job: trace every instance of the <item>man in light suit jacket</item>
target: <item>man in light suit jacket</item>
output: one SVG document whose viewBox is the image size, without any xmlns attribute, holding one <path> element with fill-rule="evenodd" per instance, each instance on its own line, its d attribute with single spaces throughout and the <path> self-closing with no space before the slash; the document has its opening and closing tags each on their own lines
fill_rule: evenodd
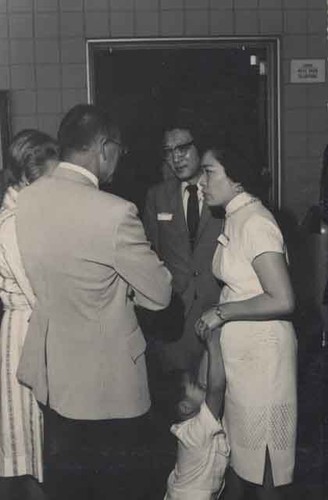
<svg viewBox="0 0 328 500">
<path fill-rule="evenodd" d="M 98 190 L 98 182 L 108 182 L 112 177 L 122 150 L 119 131 L 108 125 L 105 115 L 92 105 L 77 105 L 64 117 L 59 130 L 59 141 L 62 161 L 52 175 L 34 183 L 22 192 L 18 202 L 17 217 L 18 241 L 24 265 L 36 296 L 36 305 L 32 314 L 18 372 L 20 381 L 31 387 L 37 399 L 45 409 L 45 439 L 49 498 L 107 498 L 124 499 L 135 498 L 133 475 L 134 467 L 126 465 L 138 444 L 150 405 L 145 359 L 145 340 L 137 321 L 134 309 L 135 304 L 154 310 L 165 308 L 171 299 L 171 275 L 151 249 L 133 204 L 115 196 Z"/>
<path fill-rule="evenodd" d="M 202 174 L 198 149 L 191 131 L 179 125 L 166 131 L 164 136 L 163 149 L 164 160 L 172 170 L 174 177 L 150 188 L 147 197 L 143 219 L 146 233 L 157 253 L 171 272 L 173 279 L 173 292 L 183 301 L 185 318 L 183 330 L 178 333 L 178 339 L 174 341 L 166 341 L 164 332 L 161 341 L 155 341 L 149 353 L 150 365 L 158 367 L 158 363 L 151 360 L 154 358 L 159 359 L 162 373 L 196 371 L 203 348 L 195 334 L 194 326 L 196 321 L 207 308 L 219 301 L 220 286 L 213 276 L 211 268 L 213 255 L 217 246 L 217 239 L 222 229 L 222 219 L 213 216 L 204 202 L 199 181 Z M 188 214 L 189 186 L 196 186 L 199 217 L 193 236 L 188 224 Z M 171 334 L 167 332 L 168 340 Z"/>
</svg>

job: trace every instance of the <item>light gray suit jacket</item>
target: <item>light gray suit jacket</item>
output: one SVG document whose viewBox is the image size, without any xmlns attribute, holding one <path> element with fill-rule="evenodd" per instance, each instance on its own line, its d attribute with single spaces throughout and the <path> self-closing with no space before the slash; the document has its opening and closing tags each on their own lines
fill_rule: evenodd
<svg viewBox="0 0 328 500">
<path fill-rule="evenodd" d="M 134 304 L 130 297 L 133 290 L 135 301 L 144 307 L 155 310 L 165 308 L 169 303 L 171 291 L 171 275 L 151 250 L 134 205 L 118 197 L 99 191 L 87 177 L 59 166 L 50 177 L 43 177 L 20 193 L 17 210 L 17 237 L 24 265 L 36 296 L 36 303 L 32 315 L 18 371 L 19 380 L 32 388 L 37 399 L 45 405 L 49 400 L 50 407 L 63 416 L 75 419 L 105 419 L 135 417 L 147 411 L 150 404 L 144 353 L 146 344 L 135 315 Z"/>
<path fill-rule="evenodd" d="M 217 239 L 222 230 L 223 219 L 214 217 L 204 202 L 193 252 L 190 247 L 188 230 L 184 213 L 181 189 L 181 182 L 174 178 L 153 186 L 148 192 L 143 219 L 147 236 L 152 243 L 155 250 L 173 275 L 173 290 L 182 298 L 185 308 L 185 324 L 181 339 L 177 341 L 160 346 L 160 354 L 164 369 L 188 369 L 196 364 L 202 352 L 202 347 L 195 334 L 194 324 L 203 312 L 219 301 L 221 287 L 214 277 L 212 271 L 212 263 L 213 255 L 218 244 Z"/>
</svg>

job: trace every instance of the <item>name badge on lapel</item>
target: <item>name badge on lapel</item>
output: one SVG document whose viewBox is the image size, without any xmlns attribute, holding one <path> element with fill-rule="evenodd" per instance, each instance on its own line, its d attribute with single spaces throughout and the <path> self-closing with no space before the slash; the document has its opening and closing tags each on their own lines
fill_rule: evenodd
<svg viewBox="0 0 328 500">
<path fill-rule="evenodd" d="M 171 213 L 161 212 L 163 213 L 157 213 L 157 220 L 160 221 L 172 221 L 173 217 L 173 214 Z"/>
<path fill-rule="evenodd" d="M 228 245 L 229 241 L 229 239 L 225 234 L 221 233 L 217 239 L 220 244 L 225 247 Z"/>
</svg>

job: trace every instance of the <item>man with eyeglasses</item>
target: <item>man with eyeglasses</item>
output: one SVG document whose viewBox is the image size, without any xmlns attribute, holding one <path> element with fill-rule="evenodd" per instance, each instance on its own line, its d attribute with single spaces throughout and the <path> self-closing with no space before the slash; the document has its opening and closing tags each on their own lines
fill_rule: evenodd
<svg viewBox="0 0 328 500">
<path fill-rule="evenodd" d="M 171 275 L 151 249 L 134 204 L 115 196 L 98 190 L 98 183 L 110 181 L 116 168 L 122 148 L 119 130 L 109 124 L 105 115 L 94 106 L 81 104 L 71 109 L 63 119 L 58 133 L 61 161 L 55 171 L 24 190 L 18 204 L 17 217 L 17 233 L 22 258 L 36 296 L 36 306 L 32 314 L 18 372 L 19 379 L 31 388 L 44 411 L 45 431 L 45 483 L 49 499 L 59 500 L 112 498 L 116 500 L 143 499 L 148 477 L 148 465 L 142 463 L 145 440 L 148 430 L 150 401 L 144 352 L 146 343 L 135 314 L 135 303 L 152 310 L 164 309 L 171 299 Z"/>
<path fill-rule="evenodd" d="M 172 401 L 162 401 L 164 407 L 175 399 L 174 395 L 170 392 L 178 383 L 185 372 L 197 372 L 199 362 L 203 349 L 195 334 L 194 326 L 196 321 L 204 311 L 219 300 L 220 287 L 214 278 L 211 269 L 213 255 L 217 245 L 217 240 L 222 228 L 222 220 L 213 216 L 204 202 L 199 181 L 202 174 L 199 151 L 192 131 L 184 125 L 179 124 L 165 131 L 163 145 L 163 157 L 174 176 L 151 188 L 148 192 L 143 219 L 146 233 L 154 248 L 172 274 L 174 298 L 167 313 L 173 315 L 170 329 L 164 320 L 157 327 L 162 330 L 160 339 L 157 338 L 154 330 L 154 340 L 150 343 L 148 356 L 150 372 L 150 380 L 153 384 L 154 399 L 161 403 L 160 399 L 171 399 Z M 179 299 L 184 305 L 184 325 L 174 324 L 174 299 Z M 175 326 L 179 329 L 173 338 L 172 330 Z M 160 393 L 159 379 L 164 390 Z"/>
</svg>

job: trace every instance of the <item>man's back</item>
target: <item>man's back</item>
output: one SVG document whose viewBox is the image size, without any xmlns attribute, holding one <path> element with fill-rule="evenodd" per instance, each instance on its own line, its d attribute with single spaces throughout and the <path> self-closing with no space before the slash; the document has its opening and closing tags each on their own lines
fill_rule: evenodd
<svg viewBox="0 0 328 500">
<path fill-rule="evenodd" d="M 144 413 L 150 406 L 144 357 L 145 341 L 136 319 L 133 304 L 129 297 L 130 287 L 145 300 L 147 306 L 154 309 L 165 307 L 169 299 L 169 280 L 166 270 L 149 249 L 134 205 L 114 196 L 99 192 L 85 176 L 62 168 L 62 163 L 52 176 L 34 184 L 23 193 L 18 204 L 17 226 L 19 243 L 24 263 L 37 298 L 36 307 L 30 322 L 30 327 L 19 370 L 20 380 L 33 387 L 39 401 L 45 403 L 49 396 L 49 405 L 59 413 L 70 418 L 93 419 L 132 417 Z M 154 282 L 152 270 L 159 279 Z"/>
</svg>

